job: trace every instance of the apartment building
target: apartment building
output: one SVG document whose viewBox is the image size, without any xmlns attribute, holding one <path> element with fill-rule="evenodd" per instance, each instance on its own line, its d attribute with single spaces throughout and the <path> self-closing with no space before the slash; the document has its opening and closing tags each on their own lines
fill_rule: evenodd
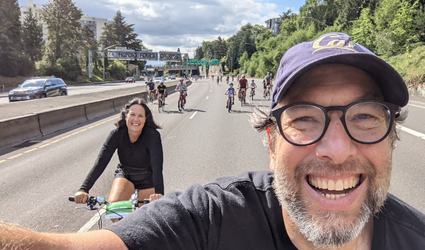
<svg viewBox="0 0 425 250">
<path fill-rule="evenodd" d="M 106 19 L 91 17 L 87 15 L 83 15 L 79 21 L 80 22 L 82 27 L 86 25 L 94 32 L 94 37 L 98 42 L 103 31 L 103 28 L 108 21 L 107 19 Z M 43 40 L 46 41 L 47 39 L 47 33 L 48 31 L 47 26 L 40 18 L 40 13 L 42 9 L 42 5 L 38 4 L 33 4 L 33 0 L 29 0 L 29 5 L 27 6 L 22 6 L 20 7 L 21 15 L 20 20 L 22 24 L 24 22 L 25 16 L 29 14 L 29 10 L 31 9 L 35 18 L 39 19 L 41 24 L 42 24 L 43 30 Z"/>
<path fill-rule="evenodd" d="M 266 27 L 270 30 L 276 35 L 278 35 L 280 32 L 280 24 L 282 23 L 281 18 L 273 18 L 265 21 L 266 23 Z"/>
</svg>

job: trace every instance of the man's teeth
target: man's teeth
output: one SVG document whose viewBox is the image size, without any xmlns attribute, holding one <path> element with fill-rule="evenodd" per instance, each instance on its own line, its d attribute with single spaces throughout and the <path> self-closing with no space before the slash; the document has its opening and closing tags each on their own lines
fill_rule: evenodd
<svg viewBox="0 0 425 250">
<path fill-rule="evenodd" d="M 356 186 L 359 182 L 360 180 L 360 176 L 357 176 L 353 177 L 335 180 L 322 178 L 318 177 L 310 177 L 308 178 L 309 182 L 309 184 L 317 188 L 318 189 L 326 189 L 330 191 L 342 191 L 346 189 L 349 189 Z"/>
</svg>

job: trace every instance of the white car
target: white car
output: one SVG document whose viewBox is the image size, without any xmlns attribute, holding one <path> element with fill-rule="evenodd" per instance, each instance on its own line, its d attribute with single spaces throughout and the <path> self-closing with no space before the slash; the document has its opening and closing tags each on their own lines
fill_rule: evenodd
<svg viewBox="0 0 425 250">
<path fill-rule="evenodd" d="M 156 77 L 154 81 L 155 85 L 156 84 L 164 83 L 164 81 L 162 77 Z"/>
<path fill-rule="evenodd" d="M 170 75 L 172 76 L 169 76 L 170 81 L 171 80 L 175 80 L 176 79 L 175 75 Z"/>
</svg>

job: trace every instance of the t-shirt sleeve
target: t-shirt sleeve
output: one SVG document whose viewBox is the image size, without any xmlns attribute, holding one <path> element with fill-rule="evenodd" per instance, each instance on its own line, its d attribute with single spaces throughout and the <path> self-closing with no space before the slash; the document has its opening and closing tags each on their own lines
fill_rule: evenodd
<svg viewBox="0 0 425 250">
<path fill-rule="evenodd" d="M 116 128 L 115 130 L 111 131 L 103 145 L 93 166 L 79 190 L 80 191 L 84 191 L 88 193 L 89 191 L 105 169 L 118 146 L 118 136 L 119 134 Z"/>
<path fill-rule="evenodd" d="M 112 225 L 109 229 L 119 236 L 130 250 L 135 249 L 148 249 L 152 250 L 175 249 L 189 250 L 202 249 L 207 249 L 208 239 L 208 230 L 210 222 L 208 205 L 210 204 L 209 198 L 204 189 L 199 185 L 194 185 L 184 193 L 176 192 L 169 193 L 160 199 L 142 207 L 124 219 Z M 191 198 L 196 196 L 196 199 Z"/>
<path fill-rule="evenodd" d="M 163 149 L 160 134 L 157 130 L 154 130 L 154 132 L 150 139 L 149 146 L 148 148 L 150 156 L 153 175 L 153 180 L 155 191 L 155 193 L 164 194 L 163 171 Z"/>
</svg>

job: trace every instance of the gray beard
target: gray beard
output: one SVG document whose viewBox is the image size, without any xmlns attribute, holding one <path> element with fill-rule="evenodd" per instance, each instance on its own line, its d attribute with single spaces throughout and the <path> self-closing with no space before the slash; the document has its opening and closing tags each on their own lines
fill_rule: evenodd
<svg viewBox="0 0 425 250">
<path fill-rule="evenodd" d="M 289 172 L 285 168 L 284 164 L 277 164 L 275 161 L 275 170 L 273 186 L 278 199 L 280 203 L 288 213 L 292 221 L 298 226 L 300 231 L 308 241 L 312 242 L 314 246 L 319 248 L 332 247 L 339 247 L 351 241 L 359 236 L 366 224 L 374 214 L 378 213 L 384 204 L 390 183 L 391 165 L 391 160 L 386 163 L 385 171 L 378 176 L 373 166 L 369 163 L 363 163 L 358 160 L 353 160 L 346 163 L 339 165 L 326 164 L 321 162 L 313 161 L 302 164 L 296 167 L 294 175 L 292 180 Z M 350 222 L 346 217 L 349 215 L 344 211 L 321 211 L 316 214 L 309 213 L 307 207 L 307 201 L 304 200 L 300 192 L 301 176 L 307 173 L 321 174 L 352 173 L 359 170 L 363 173 L 368 175 L 369 181 L 367 196 L 355 218 Z"/>
</svg>

